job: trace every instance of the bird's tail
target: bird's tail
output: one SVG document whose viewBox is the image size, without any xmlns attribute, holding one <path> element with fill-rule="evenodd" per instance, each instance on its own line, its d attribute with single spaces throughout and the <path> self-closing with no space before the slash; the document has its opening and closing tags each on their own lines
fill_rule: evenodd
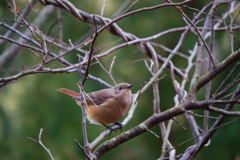
<svg viewBox="0 0 240 160">
<path fill-rule="evenodd" d="M 56 90 L 56 91 L 64 93 L 72 97 L 80 96 L 80 94 L 71 90 L 64 88 L 60 88 Z"/>
</svg>

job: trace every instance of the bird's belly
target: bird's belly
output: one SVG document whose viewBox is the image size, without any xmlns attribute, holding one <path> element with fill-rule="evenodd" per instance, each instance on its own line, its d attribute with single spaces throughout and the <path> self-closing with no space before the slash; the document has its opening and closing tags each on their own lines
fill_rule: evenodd
<svg viewBox="0 0 240 160">
<path fill-rule="evenodd" d="M 124 116 L 127 110 L 128 106 L 122 105 L 120 106 L 117 107 L 117 108 L 113 106 L 92 106 L 88 108 L 86 108 L 87 116 L 87 117 L 91 123 L 98 124 L 109 124 L 117 122 Z"/>
</svg>

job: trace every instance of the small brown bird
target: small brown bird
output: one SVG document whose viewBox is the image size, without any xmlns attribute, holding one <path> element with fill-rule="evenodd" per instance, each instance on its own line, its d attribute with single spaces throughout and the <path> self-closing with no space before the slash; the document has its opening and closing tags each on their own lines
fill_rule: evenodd
<svg viewBox="0 0 240 160">
<path fill-rule="evenodd" d="M 132 84 L 125 83 L 121 83 L 116 85 L 116 86 L 112 88 L 104 89 L 86 94 L 84 95 L 84 99 L 86 106 L 86 111 L 87 117 L 90 122 L 94 124 L 101 124 L 111 131 L 113 131 L 114 130 L 110 127 L 106 125 L 108 124 L 115 123 L 115 124 L 120 126 L 121 130 L 122 128 L 122 124 L 117 122 L 125 115 L 127 111 L 132 100 L 131 90 Z M 63 88 L 60 88 L 56 90 L 63 93 L 64 93 L 73 97 L 76 101 L 79 106 L 81 106 L 81 98 L 80 94 L 71 90 Z"/>
</svg>

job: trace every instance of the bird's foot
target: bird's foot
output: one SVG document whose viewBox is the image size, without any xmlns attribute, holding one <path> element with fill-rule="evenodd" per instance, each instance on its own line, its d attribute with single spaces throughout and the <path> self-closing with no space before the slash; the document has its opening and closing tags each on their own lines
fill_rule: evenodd
<svg viewBox="0 0 240 160">
<path fill-rule="evenodd" d="M 119 123 L 120 122 L 115 122 L 115 124 L 119 126 L 122 133 L 123 124 Z"/>
<path fill-rule="evenodd" d="M 109 137 L 114 129 L 110 126 L 103 124 L 101 125 L 104 125 L 106 127 L 106 131 L 107 129 L 110 130 Z M 116 131 L 116 130 L 115 129 L 115 131 Z"/>
<path fill-rule="evenodd" d="M 110 126 L 103 124 L 101 125 L 104 125 L 106 127 L 106 131 L 107 129 L 111 131 L 110 132 L 109 137 L 111 135 L 112 131 L 113 131 L 117 132 L 118 131 L 114 129 Z M 122 130 L 123 124 L 119 123 L 120 122 L 115 122 L 116 125 L 118 125 L 122 133 Z"/>
</svg>

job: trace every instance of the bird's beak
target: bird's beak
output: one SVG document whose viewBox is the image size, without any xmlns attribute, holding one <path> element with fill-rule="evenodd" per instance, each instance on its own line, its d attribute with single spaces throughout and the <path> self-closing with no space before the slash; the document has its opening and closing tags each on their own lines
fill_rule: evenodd
<svg viewBox="0 0 240 160">
<path fill-rule="evenodd" d="M 130 84 L 127 88 L 131 89 L 130 88 L 134 85 L 132 84 Z"/>
</svg>

